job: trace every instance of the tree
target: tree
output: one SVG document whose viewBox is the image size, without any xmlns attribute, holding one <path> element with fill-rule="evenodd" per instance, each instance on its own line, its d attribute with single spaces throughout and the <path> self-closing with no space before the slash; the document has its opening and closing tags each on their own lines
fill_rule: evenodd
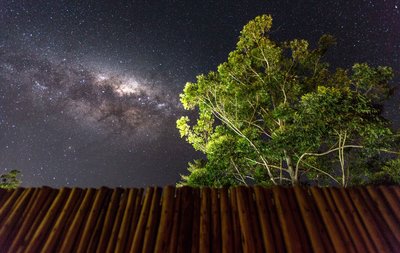
<svg viewBox="0 0 400 253">
<path fill-rule="evenodd" d="M 20 179 L 18 179 L 19 174 L 20 176 L 20 171 L 16 170 L 11 170 L 11 171 L 5 174 L 2 174 L 0 177 L 0 188 L 7 189 L 14 189 L 18 187 L 21 183 Z"/>
<path fill-rule="evenodd" d="M 331 69 L 323 59 L 324 54 L 330 46 L 335 44 L 335 39 L 329 35 L 322 35 L 315 49 L 310 49 L 309 43 L 305 40 L 295 39 L 291 41 L 280 43 L 270 40 L 268 33 L 272 25 L 272 17 L 267 15 L 257 17 L 244 26 L 235 50 L 229 54 L 227 61 L 218 66 L 217 70 L 204 75 L 198 75 L 196 83 L 187 83 L 180 98 L 185 110 L 194 110 L 198 115 L 196 123 L 192 125 L 188 116 L 181 117 L 176 123 L 180 133 L 195 149 L 205 154 L 207 159 L 189 164 L 189 175 L 183 177 L 183 184 L 195 186 L 222 186 L 253 183 L 265 185 L 316 183 L 320 185 L 334 184 L 346 186 L 350 183 L 361 183 L 370 181 L 374 173 L 382 173 L 382 166 L 399 154 L 396 150 L 396 136 L 390 128 L 390 123 L 381 116 L 382 103 L 390 94 L 389 82 L 393 76 L 392 69 L 388 67 L 371 67 L 364 63 L 356 64 L 350 69 Z M 375 166 L 368 165 L 375 160 Z"/>
</svg>

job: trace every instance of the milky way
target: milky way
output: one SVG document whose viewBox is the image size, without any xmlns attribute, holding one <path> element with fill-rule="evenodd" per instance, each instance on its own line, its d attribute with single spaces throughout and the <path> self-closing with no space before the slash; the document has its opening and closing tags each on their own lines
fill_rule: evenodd
<svg viewBox="0 0 400 253">
<path fill-rule="evenodd" d="M 137 139 L 142 136 L 150 139 L 158 136 L 165 119 L 175 114 L 179 106 L 177 100 L 158 87 L 153 86 L 149 81 L 134 76 L 130 76 L 116 72 L 89 66 L 84 66 L 69 62 L 65 58 L 58 62 L 49 60 L 28 52 L 3 47 L 0 53 L 0 78 L 3 85 L 2 89 L 3 99 L 13 99 L 17 110 L 25 112 L 27 117 L 34 113 L 31 109 L 48 117 L 48 114 L 57 115 L 66 120 L 72 120 L 82 127 L 87 128 L 105 135 L 116 134 L 127 139 Z"/>
<path fill-rule="evenodd" d="M 5 170 L 18 169 L 22 171 L 24 184 L 31 185 L 45 184 L 58 186 L 58 181 L 63 185 L 84 185 L 91 186 L 110 185 L 110 179 L 119 178 L 117 185 L 144 185 L 143 173 L 156 173 L 155 182 L 169 180 L 168 172 L 170 160 L 179 160 L 171 156 L 166 159 L 165 154 L 169 150 L 164 145 L 174 140 L 179 140 L 177 132 L 174 128 L 176 117 L 183 112 L 177 97 L 166 84 L 160 84 L 160 78 L 147 78 L 145 72 L 142 76 L 131 71 L 124 71 L 117 67 L 87 59 L 78 61 L 64 58 L 57 55 L 45 54 L 30 45 L 21 45 L 9 42 L 0 44 L 0 132 L 2 136 L 0 140 L 0 166 Z M 186 163 L 181 156 L 181 167 Z M 171 176 L 176 178 L 179 174 Z"/>
</svg>

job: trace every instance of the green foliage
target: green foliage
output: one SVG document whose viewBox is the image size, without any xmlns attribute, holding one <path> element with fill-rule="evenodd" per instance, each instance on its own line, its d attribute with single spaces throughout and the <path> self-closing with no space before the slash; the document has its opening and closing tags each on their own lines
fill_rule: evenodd
<svg viewBox="0 0 400 253">
<path fill-rule="evenodd" d="M 338 68 L 332 71 L 322 57 L 330 46 L 337 42 L 331 35 L 325 35 L 320 38 L 317 47 L 313 49 L 308 41 L 299 39 L 281 43 L 274 42 L 269 38 L 268 33 L 272 25 L 272 18 L 268 15 L 262 15 L 249 22 L 242 30 L 235 50 L 229 54 L 227 61 L 218 66 L 217 71 L 204 75 L 198 75 L 196 83 L 187 83 L 180 97 L 184 108 L 188 110 L 198 110 L 197 124 L 191 125 L 188 117 L 183 117 L 176 122 L 181 135 L 194 147 L 206 155 L 206 161 L 197 161 L 189 165 L 189 175 L 182 177 L 184 184 L 195 186 L 222 186 L 253 183 L 262 185 L 281 184 L 315 183 L 321 185 L 337 184 L 344 186 L 369 180 L 368 175 L 379 173 L 389 174 L 395 170 L 392 165 L 378 169 L 369 166 L 374 160 L 379 159 L 388 164 L 393 157 L 381 156 L 382 152 L 396 149 L 393 132 L 389 127 L 389 122 L 381 117 L 379 108 L 389 94 L 388 81 L 394 76 L 390 67 L 371 67 L 365 63 L 355 64 L 350 70 Z"/>
<path fill-rule="evenodd" d="M 400 159 L 394 159 L 396 160 L 391 160 L 389 161 L 383 166 L 381 171 L 377 172 L 377 176 L 387 178 L 383 181 L 386 182 L 397 184 L 400 184 Z"/>
<path fill-rule="evenodd" d="M 21 183 L 20 179 L 18 179 L 19 174 L 20 176 L 20 171 L 16 170 L 11 170 L 11 171 L 5 174 L 2 174 L 0 177 L 0 188 L 7 189 L 13 189 L 19 187 L 19 186 Z"/>
</svg>

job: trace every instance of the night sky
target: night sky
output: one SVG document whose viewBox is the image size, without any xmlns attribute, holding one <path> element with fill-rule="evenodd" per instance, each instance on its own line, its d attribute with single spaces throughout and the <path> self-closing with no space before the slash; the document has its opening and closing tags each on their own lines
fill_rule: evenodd
<svg viewBox="0 0 400 253">
<path fill-rule="evenodd" d="M 234 49 L 240 30 L 248 21 L 261 14 L 271 14 L 275 20 L 270 37 L 277 40 L 304 38 L 315 44 L 322 34 L 329 33 L 337 38 L 338 44 L 328 53 L 327 58 L 334 66 L 350 67 L 353 62 L 367 62 L 374 66 L 383 64 L 394 68 L 396 76 L 393 85 L 400 82 L 400 0 L 350 1 L 346 0 L 292 1 L 287 0 L 243 1 L 77 1 L 48 0 L 13 1 L 3 0 L 0 4 L 0 174 L 15 168 L 22 172 L 23 186 L 63 186 L 94 187 L 105 186 L 142 187 L 150 185 L 175 184 L 186 170 L 187 163 L 201 156 L 180 138 L 175 126 L 176 119 L 186 113 L 179 104 L 178 96 L 186 82 L 195 80 L 196 75 L 213 70 L 227 58 L 228 53 Z M 396 128 L 400 125 L 399 114 L 400 91 L 386 104 L 385 115 L 393 120 Z"/>
</svg>

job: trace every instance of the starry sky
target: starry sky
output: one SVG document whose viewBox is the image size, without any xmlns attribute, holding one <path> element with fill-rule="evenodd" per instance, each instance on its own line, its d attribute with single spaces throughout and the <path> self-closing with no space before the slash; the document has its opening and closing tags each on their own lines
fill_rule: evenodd
<svg viewBox="0 0 400 253">
<path fill-rule="evenodd" d="M 337 38 L 338 44 L 326 56 L 334 67 L 349 67 L 354 62 L 367 62 L 373 65 L 389 65 L 395 70 L 394 87 L 400 80 L 400 0 L 381 0 L 377 1 L 359 0 L 304 0 L 300 1 L 278 0 L 238 1 L 234 0 L 206 1 L 153 1 L 127 0 L 123 1 L 5 0 L 0 2 L 0 174 L 13 169 L 21 170 L 23 186 L 86 187 L 143 187 L 151 185 L 175 184 L 186 170 L 187 163 L 201 156 L 180 138 L 175 126 L 176 119 L 187 113 L 181 107 L 178 96 L 186 82 L 195 80 L 196 75 L 213 70 L 227 58 L 228 53 L 234 49 L 240 30 L 248 21 L 261 14 L 272 14 L 274 21 L 271 38 L 282 41 L 297 38 L 304 38 L 315 44 L 322 34 L 329 33 Z M 399 111 L 400 93 L 398 89 L 391 100 L 387 102 L 384 114 L 393 121 L 395 129 L 400 126 Z"/>
</svg>

